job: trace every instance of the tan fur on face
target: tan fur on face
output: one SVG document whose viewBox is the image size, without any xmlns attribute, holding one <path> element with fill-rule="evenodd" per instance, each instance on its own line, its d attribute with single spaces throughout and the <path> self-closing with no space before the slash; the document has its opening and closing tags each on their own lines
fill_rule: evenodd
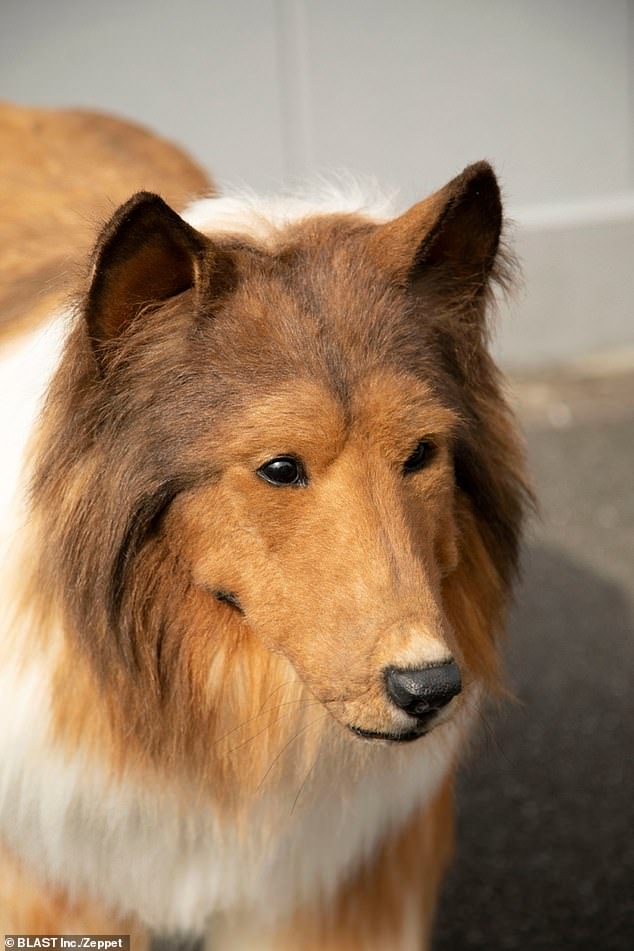
<svg viewBox="0 0 634 951">
<path fill-rule="evenodd" d="M 440 578 L 447 566 L 437 565 L 438 539 L 450 540 L 455 535 L 451 514 L 451 476 L 448 454 L 454 416 L 413 380 L 388 374 L 366 380 L 348 413 L 319 388 L 301 380 L 247 411 L 238 428 L 228 432 L 218 463 L 223 472 L 210 490 L 183 494 L 166 525 L 166 532 L 179 540 L 180 559 L 191 566 L 193 582 L 208 591 L 235 591 L 256 637 L 271 651 L 288 657 L 304 682 L 344 725 L 390 733 L 395 727 L 384 692 L 383 673 L 386 667 L 422 666 L 449 657 L 448 632 L 441 605 Z M 281 490 L 260 480 L 254 473 L 267 459 L 289 453 L 303 460 L 309 479 L 308 486 Z M 435 458 L 425 471 L 404 479 L 402 464 L 424 435 L 435 441 Z"/>
</svg>

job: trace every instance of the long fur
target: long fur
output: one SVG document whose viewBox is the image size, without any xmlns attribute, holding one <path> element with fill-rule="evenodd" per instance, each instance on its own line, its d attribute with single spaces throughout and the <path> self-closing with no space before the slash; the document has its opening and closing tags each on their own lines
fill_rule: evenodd
<svg viewBox="0 0 634 951">
<path fill-rule="evenodd" d="M 86 300 L 50 329 L 26 337 L 1 367 L 14 403 L 3 407 L 2 442 L 13 449 L 2 482 L 2 627 L 0 634 L 0 838 L 41 890 L 53 885 L 71 901 L 98 900 L 108 914 L 160 931 L 213 932 L 220 948 L 301 947 L 358 947 L 415 948 L 430 930 L 435 892 L 449 852 L 451 775 L 484 693 L 499 689 L 498 641 L 516 567 L 523 511 L 528 499 L 521 448 L 486 346 L 485 315 L 500 256 L 474 277 L 443 279 L 444 257 L 453 254 L 442 221 L 429 247 L 440 262 L 430 279 L 415 250 L 437 215 L 433 201 L 390 232 L 392 215 L 384 201 L 362 204 L 357 196 L 313 200 L 206 199 L 192 206 L 183 218 L 205 236 L 191 286 L 165 302 L 144 301 L 133 320 L 96 352 Z M 450 651 L 462 668 L 463 690 L 430 734 L 412 744 L 364 741 L 347 727 L 396 732 L 409 724 L 407 715 L 386 707 L 381 670 L 441 662 Z M 275 490 L 244 474 L 278 453 L 304 452 L 322 485 L 314 511 L 301 490 Z M 428 431 L 436 441 L 433 467 L 401 490 L 400 461 Z M 387 910 L 376 912 L 378 943 L 372 946 L 360 910 L 377 904 L 383 888 Z M 400 863 L 421 893 L 420 903 L 403 878 L 394 892 L 389 875 Z M 0 892 L 0 924 L 13 924 Z M 102 242 L 126 225 L 125 210 Z M 430 869 L 424 875 L 416 861 L 424 853 Z"/>
</svg>

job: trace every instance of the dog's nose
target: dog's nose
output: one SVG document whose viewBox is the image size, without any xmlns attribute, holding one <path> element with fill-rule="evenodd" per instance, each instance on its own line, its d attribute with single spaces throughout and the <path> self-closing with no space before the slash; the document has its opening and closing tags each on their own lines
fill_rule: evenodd
<svg viewBox="0 0 634 951">
<path fill-rule="evenodd" d="M 396 668 L 388 668 L 385 673 L 386 689 L 391 701 L 398 707 L 412 716 L 423 719 L 443 708 L 456 695 L 461 691 L 461 677 L 459 668 L 453 660 L 447 661 L 420 669 Z"/>
</svg>

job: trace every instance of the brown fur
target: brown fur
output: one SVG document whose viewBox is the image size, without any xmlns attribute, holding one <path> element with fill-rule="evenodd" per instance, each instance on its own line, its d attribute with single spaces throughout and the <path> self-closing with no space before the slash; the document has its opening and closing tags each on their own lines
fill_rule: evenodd
<svg viewBox="0 0 634 951">
<path fill-rule="evenodd" d="M 96 225 L 133 192 L 143 187 L 159 191 L 178 209 L 182 209 L 190 198 L 213 191 L 211 182 L 202 169 L 175 146 L 139 126 L 116 117 L 82 110 L 47 110 L 0 102 L 0 317 L 0 339 L 16 333 L 42 319 L 63 302 L 75 280 L 75 265 L 90 251 Z"/>
<path fill-rule="evenodd" d="M 435 196 L 385 226 L 354 216 L 327 216 L 294 225 L 264 245 L 249 239 L 205 238 L 172 218 L 151 196 L 139 197 L 120 210 L 97 247 L 92 282 L 44 410 L 33 490 L 34 538 L 44 538 L 29 595 L 40 608 L 40 630 L 62 629 L 55 710 L 57 735 L 69 748 L 88 743 L 115 770 L 131 769 L 148 784 L 180 773 L 184 800 L 210 794 L 238 818 L 262 788 L 297 787 L 325 747 L 344 756 L 353 739 L 348 726 L 389 733 L 392 722 L 381 673 L 388 665 L 405 666 L 433 651 L 458 660 L 466 687 L 475 679 L 494 692 L 499 687 L 498 640 L 516 566 L 522 514 L 528 497 L 522 454 L 486 344 L 485 316 L 499 236 L 500 204 L 494 177 L 484 165 L 473 167 Z M 424 905 L 424 931 L 429 931 L 434 899 L 450 847 L 451 819 L 447 791 L 397 835 L 340 895 L 327 927 L 314 908 L 302 913 L 279 947 L 356 948 L 357 923 L 370 907 L 382 936 L 398 928 L 402 896 L 389 877 L 404 862 Z M 307 461 L 309 488 L 272 488 L 253 475 L 266 460 L 289 451 Z M 428 467 L 404 477 L 402 465 L 423 436 L 435 447 Z"/>
</svg>

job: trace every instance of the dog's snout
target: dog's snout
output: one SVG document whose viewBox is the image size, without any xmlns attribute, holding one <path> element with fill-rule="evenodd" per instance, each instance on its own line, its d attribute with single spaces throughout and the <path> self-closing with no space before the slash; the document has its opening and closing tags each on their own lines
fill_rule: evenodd
<svg viewBox="0 0 634 951">
<path fill-rule="evenodd" d="M 423 719 L 443 708 L 455 696 L 460 692 L 462 687 L 460 671 L 458 665 L 452 659 L 420 669 L 398 668 L 388 668 L 385 673 L 386 690 L 391 701 L 402 710 L 412 716 Z"/>
</svg>

